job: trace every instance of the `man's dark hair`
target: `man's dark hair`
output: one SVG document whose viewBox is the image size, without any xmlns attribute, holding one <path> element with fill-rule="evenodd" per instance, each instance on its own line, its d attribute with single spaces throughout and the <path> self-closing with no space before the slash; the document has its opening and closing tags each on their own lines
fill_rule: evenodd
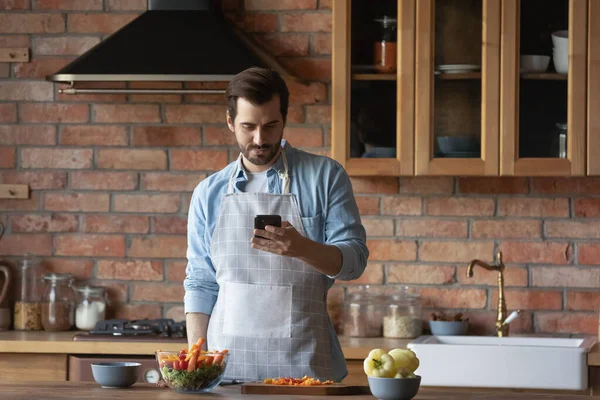
<svg viewBox="0 0 600 400">
<path fill-rule="evenodd" d="M 274 98 L 274 96 L 278 96 L 280 101 L 280 110 L 284 124 L 287 118 L 289 98 L 289 92 L 286 84 L 282 77 L 276 72 L 272 70 L 263 68 L 253 67 L 245 70 L 236 75 L 230 82 L 226 90 L 227 110 L 233 121 L 237 114 L 237 98 L 243 98 L 254 105 L 261 105 L 266 103 Z"/>
</svg>

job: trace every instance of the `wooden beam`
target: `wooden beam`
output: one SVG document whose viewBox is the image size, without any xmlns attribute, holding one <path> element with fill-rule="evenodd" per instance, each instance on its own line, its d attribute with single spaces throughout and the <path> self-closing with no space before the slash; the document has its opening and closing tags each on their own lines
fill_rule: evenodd
<svg viewBox="0 0 600 400">
<path fill-rule="evenodd" d="M 0 48 L 0 62 L 29 62 L 29 48 Z"/>
<path fill-rule="evenodd" d="M 0 184 L 0 199 L 29 199 L 29 185 L 4 184 Z"/>
</svg>

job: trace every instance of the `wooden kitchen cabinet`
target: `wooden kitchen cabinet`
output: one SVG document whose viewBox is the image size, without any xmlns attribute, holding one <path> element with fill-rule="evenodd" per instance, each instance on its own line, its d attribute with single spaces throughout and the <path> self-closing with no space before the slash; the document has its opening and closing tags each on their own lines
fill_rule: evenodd
<svg viewBox="0 0 600 400">
<path fill-rule="evenodd" d="M 588 136 L 587 145 L 587 169 L 589 175 L 600 175 L 600 159 L 599 155 L 600 151 L 600 3 L 596 0 L 589 0 L 588 7 L 588 67 L 587 76 L 588 80 L 587 93 L 587 132 Z M 600 386 L 598 390 L 600 396 Z M 600 372 L 598 375 L 600 381 Z"/>
<path fill-rule="evenodd" d="M 58 382 L 67 380 L 67 354 L 48 354 L 26 353 L 2 353 L 0 356 L 0 382 L 30 382 L 34 381 L 39 382 L 43 381 L 48 382 Z"/>
</svg>

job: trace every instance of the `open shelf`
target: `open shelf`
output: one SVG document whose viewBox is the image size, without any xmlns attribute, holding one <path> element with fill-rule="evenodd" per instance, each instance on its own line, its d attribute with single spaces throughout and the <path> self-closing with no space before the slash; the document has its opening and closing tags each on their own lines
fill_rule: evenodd
<svg viewBox="0 0 600 400">
<path fill-rule="evenodd" d="M 538 80 L 568 80 L 568 75 L 566 74 L 552 73 L 521 73 L 521 78 L 523 79 Z"/>
<path fill-rule="evenodd" d="M 464 80 L 477 79 L 481 79 L 481 72 L 467 72 L 465 73 L 443 73 L 435 75 L 437 79 L 446 80 Z"/>
<path fill-rule="evenodd" d="M 353 80 L 374 81 L 380 81 L 385 80 L 390 81 L 394 81 L 398 78 L 396 74 L 377 74 L 373 73 L 371 74 L 352 74 L 352 78 Z"/>
</svg>

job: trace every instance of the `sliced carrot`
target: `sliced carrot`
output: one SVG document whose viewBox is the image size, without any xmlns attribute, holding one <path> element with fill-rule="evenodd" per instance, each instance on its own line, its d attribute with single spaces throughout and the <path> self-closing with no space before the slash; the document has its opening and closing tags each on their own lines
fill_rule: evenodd
<svg viewBox="0 0 600 400">
<path fill-rule="evenodd" d="M 205 342 L 205 339 L 201 337 L 197 340 L 197 342 L 198 348 L 201 349 Z"/>
<path fill-rule="evenodd" d="M 219 355 L 214 356 L 213 363 L 214 364 L 220 365 L 223 360 L 223 357 L 225 357 L 221 354 L 217 354 Z"/>
<path fill-rule="evenodd" d="M 196 368 L 196 366 L 198 358 L 198 352 L 196 351 L 194 351 L 192 356 L 190 360 L 189 361 L 187 371 L 189 372 L 193 372 Z"/>
</svg>

